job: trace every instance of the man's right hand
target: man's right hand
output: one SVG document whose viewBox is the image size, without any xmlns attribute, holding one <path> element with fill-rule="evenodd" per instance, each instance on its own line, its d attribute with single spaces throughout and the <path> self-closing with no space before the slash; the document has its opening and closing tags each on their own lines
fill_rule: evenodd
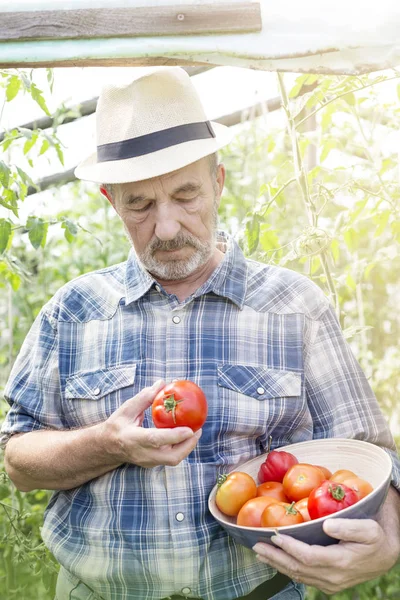
<svg viewBox="0 0 400 600">
<path fill-rule="evenodd" d="M 145 388 L 135 396 L 125 402 L 103 423 L 99 433 L 102 438 L 104 450 L 114 460 L 121 463 L 129 463 L 148 468 L 159 465 L 176 466 L 193 451 L 201 435 L 201 429 L 195 433 L 188 427 L 179 427 L 168 429 L 142 428 L 145 410 L 151 406 L 156 395 L 165 385 L 165 381 L 159 380 L 153 386 Z"/>
</svg>

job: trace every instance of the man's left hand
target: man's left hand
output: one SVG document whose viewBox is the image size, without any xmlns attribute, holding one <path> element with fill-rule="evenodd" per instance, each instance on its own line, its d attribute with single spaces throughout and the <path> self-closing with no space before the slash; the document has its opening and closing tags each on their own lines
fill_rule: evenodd
<svg viewBox="0 0 400 600">
<path fill-rule="evenodd" d="M 368 580 L 374 579 L 390 570 L 398 560 L 400 549 L 400 496 L 396 490 L 391 488 L 386 501 L 379 514 L 376 521 L 369 519 L 327 519 L 324 523 L 324 531 L 329 535 L 340 540 L 339 544 L 328 546 L 309 545 L 284 534 L 276 535 L 275 547 L 267 544 L 258 543 L 252 548 L 257 552 L 259 560 L 268 564 L 292 579 L 314 587 L 329 595 L 354 586 Z"/>
</svg>

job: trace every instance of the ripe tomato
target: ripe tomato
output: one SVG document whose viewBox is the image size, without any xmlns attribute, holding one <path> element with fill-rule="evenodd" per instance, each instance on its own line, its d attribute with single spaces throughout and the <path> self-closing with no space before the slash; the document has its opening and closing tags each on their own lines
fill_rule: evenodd
<svg viewBox="0 0 400 600">
<path fill-rule="evenodd" d="M 292 504 L 281 502 L 273 504 L 266 507 L 261 516 L 261 527 L 276 527 L 294 525 L 304 522 L 302 514 L 294 506 L 294 501 Z"/>
<path fill-rule="evenodd" d="M 373 488 L 371 484 L 365 480 L 357 477 L 352 477 L 343 481 L 343 484 L 355 491 L 357 495 L 359 500 L 363 498 L 373 491 Z"/>
<path fill-rule="evenodd" d="M 327 480 L 322 483 L 322 484 L 311 492 L 308 499 L 308 509 L 311 519 L 315 519 L 337 512 L 354 504 L 358 501 L 358 497 L 355 491 L 343 484 Z"/>
<path fill-rule="evenodd" d="M 242 507 L 239 512 L 237 516 L 237 525 L 243 526 L 254 527 L 261 527 L 261 516 L 265 508 L 271 504 L 279 503 L 277 499 L 267 496 L 261 496 L 252 499 L 246 502 Z"/>
<path fill-rule="evenodd" d="M 260 483 L 272 481 L 281 483 L 287 470 L 293 465 L 298 463 L 297 458 L 289 452 L 276 450 L 270 451 L 272 438 L 270 435 L 268 446 L 267 457 L 261 465 L 259 469 L 258 476 Z"/>
<path fill-rule="evenodd" d="M 298 463 L 290 468 L 287 472 L 283 480 L 283 485 L 285 493 L 289 500 L 296 502 L 308 496 L 313 489 L 321 484 L 325 479 L 323 472 L 317 467 L 310 464 L 302 463 Z"/>
<path fill-rule="evenodd" d="M 185 380 L 178 380 L 166 385 L 156 396 L 152 405 L 152 416 L 154 424 L 158 428 L 173 428 L 183 426 L 191 427 L 193 431 L 199 430 L 206 420 L 208 409 L 207 400 L 201 388 L 191 381 Z"/>
<path fill-rule="evenodd" d="M 279 482 L 266 482 L 261 484 L 257 488 L 257 496 L 267 496 L 275 498 L 279 501 L 283 502 L 287 502 L 288 500 L 286 496 L 283 488 L 283 484 Z"/>
<path fill-rule="evenodd" d="M 305 522 L 311 520 L 311 518 L 308 511 L 308 497 L 306 497 L 299 501 L 294 504 L 294 508 L 299 511 L 302 515 Z"/>
<path fill-rule="evenodd" d="M 317 465 L 313 465 L 316 466 L 323 472 L 325 479 L 330 479 L 330 478 L 332 475 L 331 471 L 325 467 L 323 466 Z"/>
<path fill-rule="evenodd" d="M 334 472 L 329 479 L 330 481 L 334 481 L 338 483 L 343 483 L 343 481 L 347 478 L 353 477 L 357 477 L 357 475 L 353 472 L 349 470 L 343 469 Z"/>
<path fill-rule="evenodd" d="M 256 497 L 257 487 L 253 478 L 245 472 L 233 472 L 228 475 L 223 475 L 218 478 L 218 488 L 215 499 L 216 504 L 220 511 L 229 516 L 236 516 L 239 512 L 242 506 L 249 500 Z"/>
</svg>

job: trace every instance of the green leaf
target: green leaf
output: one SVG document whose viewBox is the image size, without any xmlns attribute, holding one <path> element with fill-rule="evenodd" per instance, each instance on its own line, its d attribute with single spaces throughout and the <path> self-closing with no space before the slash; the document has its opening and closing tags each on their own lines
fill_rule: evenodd
<svg viewBox="0 0 400 600">
<path fill-rule="evenodd" d="M 78 230 L 77 226 L 73 222 L 68 219 L 64 219 L 64 220 L 61 226 L 63 230 L 64 228 L 65 230 L 64 235 L 68 242 L 71 243 L 73 242 L 78 232 Z"/>
<path fill-rule="evenodd" d="M 400 84 L 398 84 L 397 87 L 397 93 L 399 100 L 400 98 Z"/>
<path fill-rule="evenodd" d="M 12 231 L 11 222 L 1 217 L 0 222 L 0 254 L 3 254 L 7 247 L 9 242 L 10 236 L 12 235 Z"/>
<path fill-rule="evenodd" d="M 320 163 L 324 162 L 325 160 L 328 156 L 331 150 L 337 147 L 337 144 L 335 140 L 331 140 L 329 139 L 322 143 L 322 150 L 320 156 Z"/>
<path fill-rule="evenodd" d="M 11 76 L 6 90 L 6 98 L 8 102 L 9 102 L 15 98 L 19 91 L 21 86 L 21 79 L 17 76 Z"/>
<path fill-rule="evenodd" d="M 46 242 L 47 233 L 48 229 L 48 223 L 43 220 L 43 219 L 38 217 L 30 216 L 27 221 L 26 226 L 29 232 L 28 236 L 31 243 L 33 247 L 37 250 L 40 246 L 44 246 Z"/>
<path fill-rule="evenodd" d="M 30 139 L 27 139 L 24 145 L 23 150 L 23 151 L 25 155 L 29 152 L 36 142 L 38 138 L 39 133 L 38 131 L 34 131 L 31 136 Z"/>
<path fill-rule="evenodd" d="M 61 148 L 60 144 L 55 144 L 55 148 L 59 159 L 62 165 L 64 166 L 64 156 L 62 151 Z"/>
<path fill-rule="evenodd" d="M 42 109 L 46 114 L 46 115 L 51 116 L 50 112 L 49 111 L 44 98 L 43 99 L 42 91 L 38 88 L 37 88 L 36 84 L 32 83 L 31 86 L 30 92 L 32 97 Z"/>
<path fill-rule="evenodd" d="M 246 221 L 246 236 L 248 251 L 249 254 L 251 254 L 257 249 L 259 241 L 260 228 L 260 224 L 259 220 L 257 216 L 254 215 Z"/>
<path fill-rule="evenodd" d="M 388 221 L 391 215 L 391 211 L 390 210 L 386 210 L 381 212 L 378 216 L 374 218 L 374 222 L 378 225 L 377 226 L 374 237 L 378 237 L 384 233 L 388 223 Z"/>
<path fill-rule="evenodd" d="M 333 258 L 336 264 L 337 263 L 338 263 L 340 255 L 340 247 L 339 243 L 337 239 L 333 239 L 330 246 Z"/>
<path fill-rule="evenodd" d="M 46 139 L 44 139 L 39 153 L 39 156 L 43 154 L 47 151 L 50 146 L 50 144 L 48 140 Z"/>
<path fill-rule="evenodd" d="M 2 161 L 0 159 L 0 183 L 4 188 L 8 188 L 9 183 L 10 171 L 9 167 Z"/>
<path fill-rule="evenodd" d="M 267 252 L 273 250 L 277 249 L 279 246 L 279 240 L 277 234 L 275 230 L 271 229 L 269 224 L 262 224 L 260 234 L 260 245 L 263 251 Z"/>
<path fill-rule="evenodd" d="M 54 78 L 54 73 L 53 69 L 49 68 L 46 69 L 47 76 L 47 80 L 49 84 L 50 90 L 52 92 L 53 92 Z"/>
<path fill-rule="evenodd" d="M 366 331 L 374 328 L 371 326 L 359 326 L 355 325 L 357 326 L 351 326 L 344 329 L 343 332 L 345 339 L 347 340 L 352 338 L 356 335 L 364 331 Z"/>
<path fill-rule="evenodd" d="M 355 96 L 354 93 L 349 93 L 344 96 L 343 95 L 343 100 L 350 106 L 355 106 L 356 102 Z"/>
</svg>

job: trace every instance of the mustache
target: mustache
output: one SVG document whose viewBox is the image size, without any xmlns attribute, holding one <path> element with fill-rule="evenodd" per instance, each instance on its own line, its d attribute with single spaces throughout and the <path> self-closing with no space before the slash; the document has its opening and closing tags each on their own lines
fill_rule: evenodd
<svg viewBox="0 0 400 600">
<path fill-rule="evenodd" d="M 165 251 L 176 250 L 180 249 L 185 246 L 189 245 L 197 249 L 199 248 L 199 244 L 195 237 L 189 234 L 184 234 L 180 231 L 173 240 L 168 240 L 164 241 L 157 238 L 152 241 L 149 245 L 148 250 L 152 253 L 158 250 Z"/>
</svg>

